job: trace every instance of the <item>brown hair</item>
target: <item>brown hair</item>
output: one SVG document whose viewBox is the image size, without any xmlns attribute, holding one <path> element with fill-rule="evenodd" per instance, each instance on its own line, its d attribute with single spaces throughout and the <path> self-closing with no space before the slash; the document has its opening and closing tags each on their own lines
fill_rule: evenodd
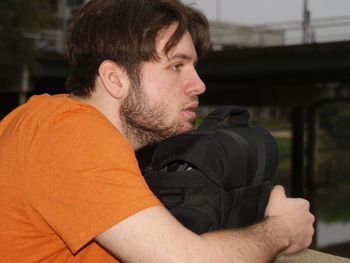
<svg viewBox="0 0 350 263">
<path fill-rule="evenodd" d="M 178 43 L 187 29 L 191 34 L 198 56 L 204 52 L 209 43 L 209 30 L 208 21 L 202 13 L 191 7 L 183 4 L 180 0 L 89 0 L 71 21 L 66 34 L 66 53 L 72 68 L 66 83 L 67 90 L 77 96 L 88 97 L 93 90 L 99 66 L 105 60 L 111 60 L 125 69 L 129 76 L 137 75 L 142 62 L 157 59 L 155 44 L 159 31 L 173 23 L 178 22 L 177 28 L 164 48 L 165 55 Z"/>
</svg>

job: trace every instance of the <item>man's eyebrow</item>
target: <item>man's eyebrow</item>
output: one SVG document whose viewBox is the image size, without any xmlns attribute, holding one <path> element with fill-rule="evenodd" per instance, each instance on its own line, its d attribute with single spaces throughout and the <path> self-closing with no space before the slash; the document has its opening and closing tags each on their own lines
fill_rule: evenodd
<svg viewBox="0 0 350 263">
<path fill-rule="evenodd" d="M 196 64 L 198 60 L 198 59 L 193 57 L 193 56 L 181 53 L 176 53 L 174 54 L 169 57 L 168 58 L 169 61 L 176 59 L 182 59 L 188 61 L 193 61 L 194 64 Z"/>
</svg>

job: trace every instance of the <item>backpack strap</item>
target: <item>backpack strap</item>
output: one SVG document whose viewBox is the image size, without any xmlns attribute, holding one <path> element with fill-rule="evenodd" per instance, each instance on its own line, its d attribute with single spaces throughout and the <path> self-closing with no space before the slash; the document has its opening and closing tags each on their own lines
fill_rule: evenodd
<svg viewBox="0 0 350 263">
<path fill-rule="evenodd" d="M 264 139 L 260 133 L 258 132 L 257 131 L 255 135 L 257 147 L 258 148 L 257 155 L 257 164 L 256 171 L 252 184 L 255 185 L 260 183 L 264 181 L 264 176 L 266 168 L 267 162 L 267 154 L 266 143 Z M 261 130 L 263 129 L 258 129 Z"/>
<path fill-rule="evenodd" d="M 256 222 L 264 218 L 264 214 L 265 210 L 269 197 L 271 187 L 269 180 L 262 183 L 257 185 L 252 185 L 241 188 L 236 189 L 231 192 L 221 192 L 221 197 L 223 201 L 226 205 L 223 206 L 226 208 L 231 206 L 229 212 L 222 210 L 221 213 L 222 225 L 225 229 L 233 226 L 238 227 L 242 227 Z M 250 216 L 247 218 L 242 217 L 242 208 L 246 209 L 245 213 L 249 212 Z M 253 204 L 257 204 L 257 207 L 253 206 L 254 207 L 250 206 Z M 251 204 L 247 204 L 247 202 Z M 248 207 L 249 211 L 247 211 Z"/>
<path fill-rule="evenodd" d="M 247 180 L 251 181 L 252 179 L 251 177 L 255 174 L 249 173 L 247 168 L 251 167 L 251 166 L 253 162 L 250 151 L 250 147 L 247 142 L 245 138 L 244 138 L 240 135 L 239 134 L 229 130 L 223 129 L 217 129 L 217 132 L 223 133 L 231 137 L 233 141 L 235 141 L 238 145 L 239 146 L 237 150 L 238 150 L 243 162 L 242 167 L 244 167 L 245 168 L 240 171 L 240 177 L 247 181 Z M 230 187 L 228 188 L 232 188 L 232 184 L 227 182 L 223 185 L 226 185 Z"/>
<path fill-rule="evenodd" d="M 215 128 L 218 124 L 228 118 L 228 124 L 231 126 L 244 126 L 248 125 L 248 123 L 250 116 L 248 111 L 246 108 L 233 105 L 234 106 L 229 106 L 221 107 L 214 111 L 209 114 L 198 128 L 198 130 L 209 129 Z"/>
</svg>

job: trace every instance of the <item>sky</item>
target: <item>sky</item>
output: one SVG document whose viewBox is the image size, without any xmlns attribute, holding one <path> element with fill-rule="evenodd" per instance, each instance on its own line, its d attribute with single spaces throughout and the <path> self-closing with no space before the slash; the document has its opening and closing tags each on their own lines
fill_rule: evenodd
<svg viewBox="0 0 350 263">
<path fill-rule="evenodd" d="M 182 0 L 186 3 L 194 3 L 194 6 L 201 10 L 206 14 L 209 19 L 216 20 L 218 13 L 219 21 L 234 22 L 242 24 L 258 24 L 302 20 L 304 0 Z M 308 8 L 311 13 L 311 18 L 325 18 L 339 16 L 350 16 L 350 0 L 307 0 Z"/>
</svg>

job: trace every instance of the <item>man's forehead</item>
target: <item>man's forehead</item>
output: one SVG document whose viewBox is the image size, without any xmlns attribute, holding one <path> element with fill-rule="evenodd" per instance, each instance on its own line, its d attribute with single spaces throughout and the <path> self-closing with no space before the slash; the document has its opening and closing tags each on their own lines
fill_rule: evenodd
<svg viewBox="0 0 350 263">
<path fill-rule="evenodd" d="M 168 40 L 169 40 L 176 30 L 178 26 L 178 23 L 175 22 L 169 25 L 164 27 L 160 30 L 156 39 L 156 45 L 162 46 L 160 45 L 163 45 L 164 46 Z"/>
<path fill-rule="evenodd" d="M 168 60 L 171 60 L 179 58 L 180 59 L 197 61 L 197 55 L 194 46 L 192 38 L 190 34 L 187 30 L 183 34 L 177 44 L 170 49 L 166 55 L 165 52 L 165 48 L 168 42 L 177 28 L 177 24 L 175 22 L 169 26 L 163 29 L 159 34 L 156 40 L 156 51 L 159 57 L 164 57 Z"/>
</svg>

